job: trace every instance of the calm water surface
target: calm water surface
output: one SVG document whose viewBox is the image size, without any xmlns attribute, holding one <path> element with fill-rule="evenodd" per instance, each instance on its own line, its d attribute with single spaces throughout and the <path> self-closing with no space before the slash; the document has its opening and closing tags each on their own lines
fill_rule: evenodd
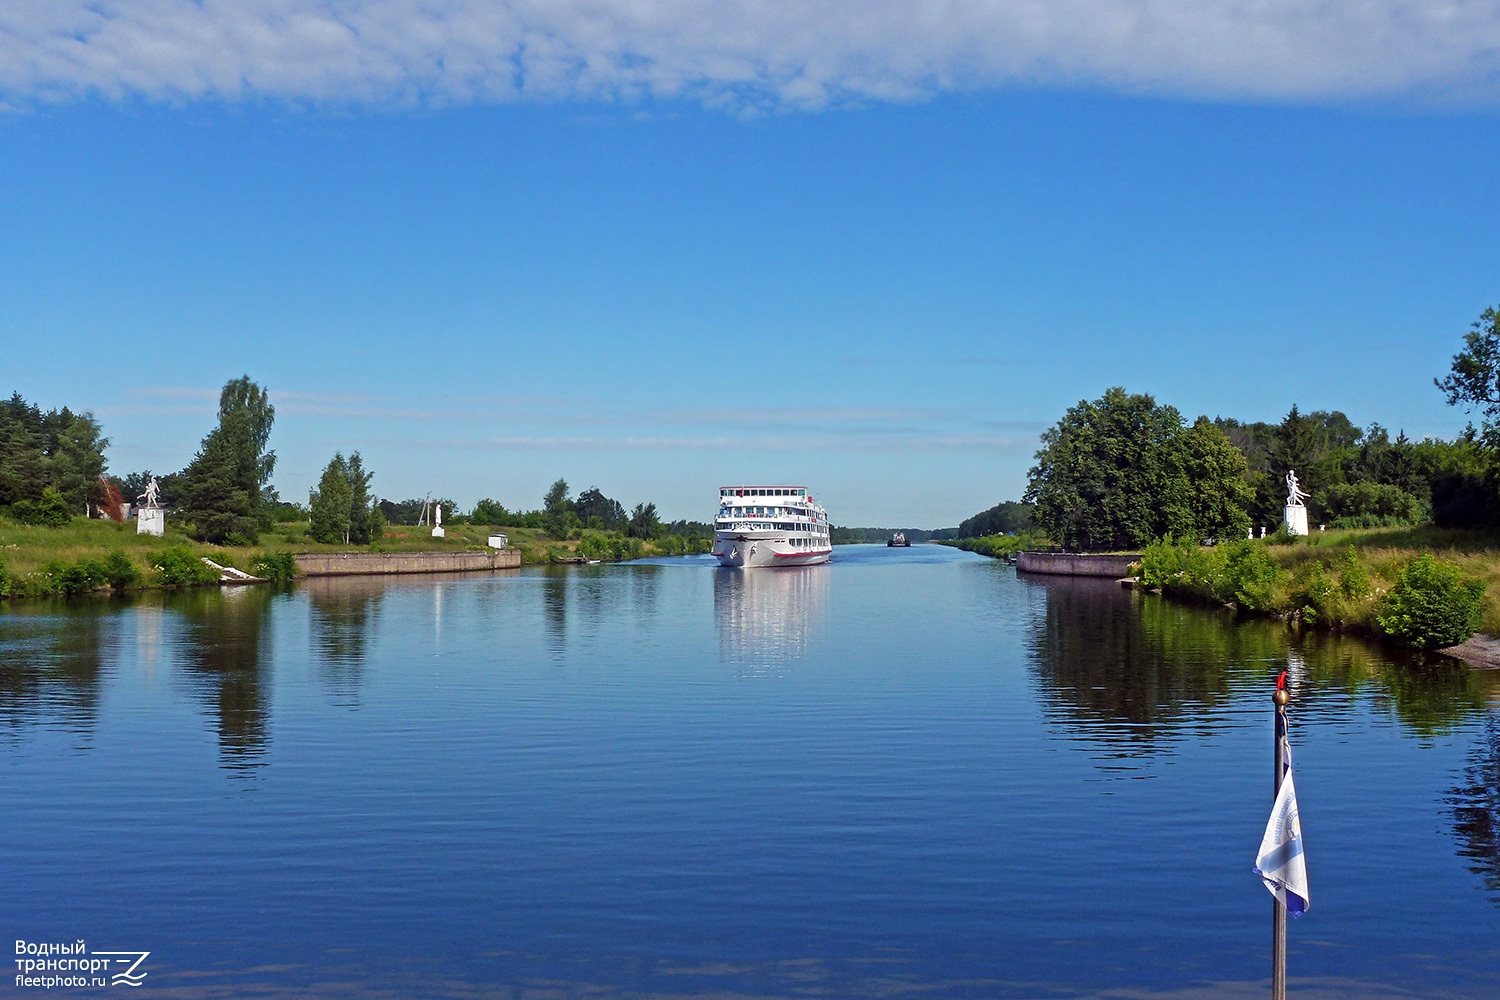
<svg viewBox="0 0 1500 1000">
<path fill-rule="evenodd" d="M 279 592 L 261 588 L 10 606 L 0 611 L 0 925 L 8 941 L 87 941 L 91 949 L 151 950 L 142 996 L 720 997 L 1213 997 L 1267 994 L 1270 898 L 1250 870 L 1270 804 L 1269 694 L 1276 672 L 1289 668 L 1296 688 L 1292 720 L 1313 907 L 1288 933 L 1292 987 L 1297 996 L 1500 997 L 1500 678 L 1442 664 L 1405 663 L 1376 648 L 1164 603 L 1102 583 L 1019 577 L 1007 566 L 943 548 L 854 547 L 825 567 L 735 572 L 695 559 L 484 576 L 322 581 Z"/>
</svg>

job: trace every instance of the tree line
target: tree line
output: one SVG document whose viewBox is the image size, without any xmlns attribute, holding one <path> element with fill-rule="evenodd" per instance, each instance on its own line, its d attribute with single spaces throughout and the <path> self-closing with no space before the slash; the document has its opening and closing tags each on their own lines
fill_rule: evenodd
<svg viewBox="0 0 1500 1000">
<path fill-rule="evenodd" d="M 1190 422 L 1175 408 L 1115 386 L 1097 400 L 1081 400 L 1043 434 L 1022 504 L 1003 503 L 960 524 L 960 538 L 1025 529 L 1028 521 L 1064 547 L 1084 550 L 1135 549 L 1166 536 L 1204 540 L 1242 538 L 1257 525 L 1273 526 L 1281 523 L 1288 472 L 1294 470 L 1309 490 L 1312 522 L 1339 528 L 1430 524 L 1455 528 L 1500 528 L 1500 313 L 1488 308 L 1470 328 L 1447 376 L 1433 380 L 1451 403 L 1481 417 L 1454 440 L 1412 440 L 1375 422 L 1362 430 L 1339 411 L 1302 412 L 1296 405 L 1277 424 L 1200 416 Z"/>
</svg>

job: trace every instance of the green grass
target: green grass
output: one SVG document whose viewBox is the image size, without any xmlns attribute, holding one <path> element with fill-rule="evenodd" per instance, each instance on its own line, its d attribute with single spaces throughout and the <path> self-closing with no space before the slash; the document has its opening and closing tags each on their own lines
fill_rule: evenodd
<svg viewBox="0 0 1500 1000">
<path fill-rule="evenodd" d="M 164 537 L 137 535 L 134 523 L 117 524 L 110 521 L 75 519 L 65 526 L 54 528 L 22 524 L 0 516 L 0 595 L 15 597 L 37 596 L 55 591 L 52 583 L 58 567 L 107 558 L 112 551 L 122 553 L 139 572 L 143 586 L 154 585 L 159 554 L 172 547 L 185 547 L 220 564 L 249 571 L 259 554 L 357 551 L 402 552 L 485 550 L 492 530 L 506 533 L 509 547 L 521 550 L 523 565 L 538 565 L 576 557 L 578 540 L 554 540 L 537 528 L 469 525 L 445 525 L 445 538 L 433 538 L 429 527 L 387 525 L 382 538 L 369 547 L 315 543 L 308 536 L 309 522 L 278 523 L 262 534 L 255 546 L 219 546 L 193 541 L 169 517 Z M 669 541 L 644 543 L 644 555 L 672 554 L 673 544 Z"/>
<path fill-rule="evenodd" d="M 1377 591 L 1388 587 L 1401 566 L 1417 554 L 1428 553 L 1458 566 L 1465 575 L 1483 582 L 1486 586 L 1481 632 L 1493 635 L 1500 634 L 1500 534 L 1423 526 L 1411 528 L 1383 528 L 1317 532 L 1290 545 L 1273 545 L 1268 548 L 1272 559 L 1284 568 L 1294 571 L 1303 564 L 1335 558 L 1343 548 L 1353 548 L 1370 570 Z"/>
</svg>

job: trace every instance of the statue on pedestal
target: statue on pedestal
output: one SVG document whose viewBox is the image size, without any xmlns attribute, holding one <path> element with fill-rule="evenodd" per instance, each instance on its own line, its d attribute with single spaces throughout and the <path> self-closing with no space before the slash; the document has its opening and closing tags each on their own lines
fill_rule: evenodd
<svg viewBox="0 0 1500 1000">
<path fill-rule="evenodd" d="M 1295 470 L 1289 470 L 1286 477 L 1286 481 L 1288 492 L 1286 506 L 1304 506 L 1303 501 L 1310 496 L 1301 490 Z"/>
<path fill-rule="evenodd" d="M 1287 498 L 1284 508 L 1284 524 L 1288 534 L 1294 536 L 1305 536 L 1309 534 L 1307 509 L 1303 501 L 1309 497 L 1300 487 L 1295 471 L 1290 468 L 1286 476 Z"/>
<path fill-rule="evenodd" d="M 164 534 L 165 511 L 160 501 L 160 488 L 157 480 L 153 475 L 147 484 L 146 491 L 136 498 L 145 502 L 137 511 L 137 533 L 159 536 Z"/>
</svg>

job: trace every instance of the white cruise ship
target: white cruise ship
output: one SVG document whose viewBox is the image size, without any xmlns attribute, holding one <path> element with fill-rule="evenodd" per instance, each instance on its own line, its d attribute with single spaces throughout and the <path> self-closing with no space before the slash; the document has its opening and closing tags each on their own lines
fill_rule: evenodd
<svg viewBox="0 0 1500 1000">
<path fill-rule="evenodd" d="M 715 522 L 715 539 L 712 552 L 722 566 L 743 567 L 812 565 L 827 562 L 832 552 L 829 523 L 825 509 L 818 506 L 802 486 L 729 486 L 720 488 L 718 513 Z"/>
</svg>

